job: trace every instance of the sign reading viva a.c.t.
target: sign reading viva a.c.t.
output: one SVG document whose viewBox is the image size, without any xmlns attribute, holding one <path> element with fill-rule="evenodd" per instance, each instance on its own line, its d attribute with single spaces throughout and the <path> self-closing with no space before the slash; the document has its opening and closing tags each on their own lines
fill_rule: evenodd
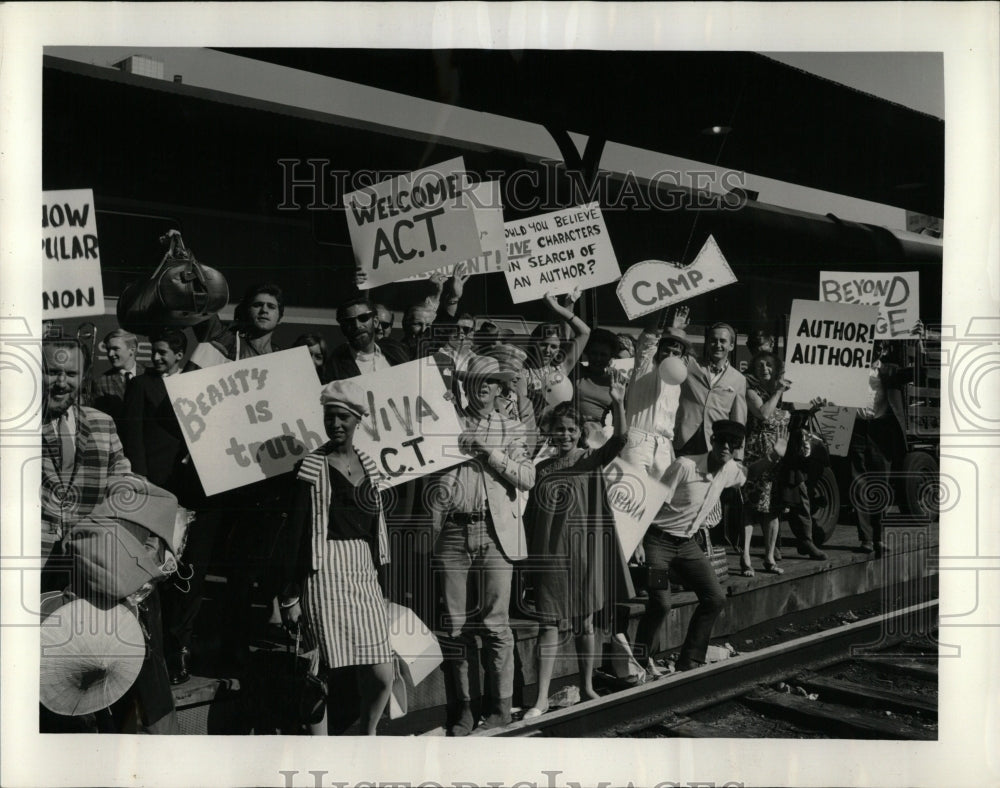
<svg viewBox="0 0 1000 788">
<path fill-rule="evenodd" d="M 686 300 L 737 281 L 713 237 L 709 236 L 693 262 L 683 268 L 663 261 L 653 260 L 644 261 L 631 266 L 622 277 L 617 286 L 617 294 L 629 319 L 633 320 L 646 314 Z"/>
</svg>

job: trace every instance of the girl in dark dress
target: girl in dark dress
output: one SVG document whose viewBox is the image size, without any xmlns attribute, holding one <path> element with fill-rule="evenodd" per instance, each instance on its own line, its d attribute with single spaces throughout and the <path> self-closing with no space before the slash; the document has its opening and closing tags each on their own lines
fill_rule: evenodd
<svg viewBox="0 0 1000 788">
<path fill-rule="evenodd" d="M 534 707 L 526 712 L 525 718 L 535 717 L 547 711 L 549 687 L 559 646 L 560 632 L 575 631 L 581 694 L 585 700 L 598 697 L 591 684 L 596 653 L 593 614 L 605 608 L 605 576 L 614 559 L 615 541 L 613 514 L 607 502 L 602 468 L 618 455 L 626 441 L 624 406 L 625 375 L 617 372 L 610 380 L 614 434 L 600 449 L 580 449 L 582 421 L 580 414 L 567 402 L 556 406 L 546 420 L 545 430 L 558 455 L 540 463 L 526 516 L 529 529 L 529 560 L 537 569 L 533 574 L 539 625 L 538 697 Z"/>
</svg>

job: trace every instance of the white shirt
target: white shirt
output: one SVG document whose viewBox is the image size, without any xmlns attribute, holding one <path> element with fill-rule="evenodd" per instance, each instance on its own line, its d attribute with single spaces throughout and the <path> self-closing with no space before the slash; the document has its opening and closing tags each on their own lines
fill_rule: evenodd
<svg viewBox="0 0 1000 788">
<path fill-rule="evenodd" d="M 369 353 L 350 349 L 361 374 L 376 372 L 390 368 L 391 364 L 386 359 L 378 344 L 376 342 L 373 352 Z"/>
<path fill-rule="evenodd" d="M 880 377 L 881 362 L 874 361 L 869 371 L 867 401 L 866 407 L 858 408 L 857 416 L 867 421 L 885 416 L 888 411 L 885 388 Z"/>
<path fill-rule="evenodd" d="M 658 342 L 657 334 L 644 331 L 638 342 L 634 366 L 627 393 L 625 410 L 627 427 L 673 440 L 676 413 L 679 405 L 681 386 L 664 383 L 661 379 L 657 366 L 653 363 Z"/>
<path fill-rule="evenodd" d="M 697 517 L 704 504 L 714 510 L 723 489 L 742 485 L 747 480 L 744 468 L 734 460 L 730 460 L 713 474 L 708 471 L 708 453 L 699 455 L 679 457 L 672 463 L 663 476 L 662 482 L 668 489 L 667 499 L 653 519 L 652 526 L 674 536 L 691 537 L 703 523 L 695 524 Z M 705 517 L 705 523 L 711 523 L 712 517 Z"/>
</svg>

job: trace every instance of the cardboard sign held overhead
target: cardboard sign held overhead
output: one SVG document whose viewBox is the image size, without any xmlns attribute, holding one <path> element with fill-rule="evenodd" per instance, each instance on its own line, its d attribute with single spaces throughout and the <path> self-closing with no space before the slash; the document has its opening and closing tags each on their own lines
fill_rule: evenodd
<svg viewBox="0 0 1000 788">
<path fill-rule="evenodd" d="M 369 415 L 361 420 L 354 437 L 354 445 L 369 454 L 386 478 L 386 486 L 391 487 L 461 463 L 469 458 L 454 451 L 463 429 L 438 366 L 433 358 L 423 358 L 374 373 L 364 374 L 351 379 L 365 391 Z"/>
<path fill-rule="evenodd" d="M 841 304 L 795 299 L 792 304 L 787 341 L 784 376 L 792 383 L 785 396 L 786 401 L 805 402 L 821 397 L 840 407 L 864 407 L 869 401 L 869 371 L 878 307 Z"/>
<path fill-rule="evenodd" d="M 500 189 L 500 183 L 496 181 L 488 181 L 477 184 L 466 191 L 475 206 L 476 221 L 479 228 L 482 254 L 463 262 L 466 274 L 471 275 L 502 272 L 506 270 L 506 246 L 504 242 L 504 223 Z M 432 270 L 409 276 L 397 281 L 414 281 L 428 278 L 437 272 L 449 277 L 453 274 L 457 264 L 449 264 Z"/>
<path fill-rule="evenodd" d="M 919 319 L 919 272 L 884 274 L 856 272 L 823 271 L 820 275 L 820 300 L 835 303 L 879 305 L 879 314 L 876 323 L 876 339 L 903 339 L 916 337 L 916 325 Z"/>
<path fill-rule="evenodd" d="M 668 263 L 656 260 L 643 261 L 632 266 L 625 272 L 617 287 L 617 294 L 629 319 L 634 320 L 642 316 L 735 282 L 736 278 L 713 237 L 709 236 L 695 259 L 690 265 L 680 268 Z"/>
<path fill-rule="evenodd" d="M 480 231 L 474 200 L 462 192 L 469 187 L 463 159 L 459 157 L 434 166 L 403 175 L 345 195 L 346 214 L 356 263 L 366 275 L 362 290 L 375 287 L 481 255 Z"/>
<path fill-rule="evenodd" d="M 514 304 L 540 299 L 547 293 L 558 295 L 572 292 L 575 288 L 588 289 L 615 281 L 622 276 L 598 202 L 508 223 L 504 227 L 507 249 L 507 281 Z"/>
<path fill-rule="evenodd" d="M 89 189 L 44 191 L 42 224 L 43 280 L 42 319 L 55 319 L 104 314 L 105 309 L 93 192 Z"/>
<path fill-rule="evenodd" d="M 306 347 L 297 348 L 222 364 L 205 369 L 169 376 L 164 379 L 166 389 L 206 494 L 211 495 L 240 487 L 291 471 L 297 462 L 327 441 L 319 399 L 320 383 Z"/>
</svg>

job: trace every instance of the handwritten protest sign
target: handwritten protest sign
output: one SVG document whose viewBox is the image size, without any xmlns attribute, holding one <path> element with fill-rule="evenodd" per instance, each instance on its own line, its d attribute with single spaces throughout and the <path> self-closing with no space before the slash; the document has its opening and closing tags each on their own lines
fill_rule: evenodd
<svg viewBox="0 0 1000 788">
<path fill-rule="evenodd" d="M 919 272 L 911 272 L 884 274 L 861 272 L 831 272 L 825 271 L 820 274 L 820 300 L 835 303 L 874 304 L 879 306 L 879 314 L 876 323 L 876 339 L 908 338 L 915 336 L 916 325 L 919 319 Z"/>
<path fill-rule="evenodd" d="M 486 181 L 471 187 L 465 192 L 474 206 L 482 251 L 480 255 L 463 262 L 465 273 L 469 275 L 503 272 L 506 268 L 506 247 L 504 241 L 504 223 L 499 181 Z M 413 281 L 428 278 L 437 272 L 449 277 L 453 275 L 456 264 L 451 264 L 406 277 L 396 281 Z"/>
<path fill-rule="evenodd" d="M 666 499 L 668 489 L 660 482 L 650 477 L 643 468 L 615 459 L 603 469 L 608 501 L 614 516 L 616 531 L 623 556 L 628 559 L 641 542 L 653 519 Z"/>
<path fill-rule="evenodd" d="M 434 166 L 403 175 L 345 195 L 346 215 L 356 263 L 366 275 L 363 290 L 482 255 L 480 232 L 474 201 L 462 193 L 468 186 L 463 159 L 459 157 Z"/>
<path fill-rule="evenodd" d="M 507 281 L 514 304 L 538 299 L 549 293 L 556 295 L 571 292 L 574 288 L 587 289 L 618 280 L 621 273 L 599 205 L 594 203 L 507 223 L 504 229 L 507 246 Z"/>
<path fill-rule="evenodd" d="M 821 396 L 839 406 L 860 407 L 867 405 L 869 394 L 868 378 L 878 307 L 833 303 L 795 299 L 792 303 L 785 363 L 785 376 L 791 383 L 785 399 L 804 403 Z"/>
<path fill-rule="evenodd" d="M 643 315 L 692 298 L 715 289 L 737 282 L 736 278 L 713 237 L 709 236 L 693 262 L 687 266 L 679 268 L 669 263 L 656 260 L 643 261 L 630 267 L 622 277 L 617 287 L 617 294 L 629 319 L 633 320 Z"/>
<path fill-rule="evenodd" d="M 816 422 L 832 456 L 846 457 L 848 453 L 856 412 L 854 408 L 833 406 L 822 407 L 816 414 Z"/>
<path fill-rule="evenodd" d="M 52 319 L 104 314 L 105 310 L 93 193 L 91 189 L 43 191 L 42 243 L 43 259 L 43 319 Z"/>
<path fill-rule="evenodd" d="M 305 346 L 228 363 L 164 378 L 166 389 L 201 481 L 209 496 L 291 471 L 295 463 L 327 441 L 319 399 L 320 387 L 312 361 Z"/>
<path fill-rule="evenodd" d="M 354 445 L 372 456 L 390 487 L 452 466 L 470 459 L 457 451 L 458 437 L 463 430 L 452 402 L 446 398 L 448 390 L 434 358 L 425 358 L 395 366 L 389 369 L 352 378 L 365 392 L 369 416 L 363 418 L 355 433 Z"/>
</svg>

